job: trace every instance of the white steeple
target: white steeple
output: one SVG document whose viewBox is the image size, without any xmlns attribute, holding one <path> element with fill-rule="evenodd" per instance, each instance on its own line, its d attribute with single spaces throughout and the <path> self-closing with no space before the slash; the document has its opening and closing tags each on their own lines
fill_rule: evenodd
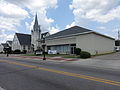
<svg viewBox="0 0 120 90">
<path fill-rule="evenodd" d="M 41 37 L 41 33 L 40 26 L 38 23 L 38 20 L 37 15 L 36 13 L 35 20 L 33 27 L 33 30 L 31 30 L 31 40 L 32 48 L 33 46 L 34 50 L 38 50 L 36 49 L 38 48 L 40 43 L 37 41 L 40 41 Z"/>
</svg>

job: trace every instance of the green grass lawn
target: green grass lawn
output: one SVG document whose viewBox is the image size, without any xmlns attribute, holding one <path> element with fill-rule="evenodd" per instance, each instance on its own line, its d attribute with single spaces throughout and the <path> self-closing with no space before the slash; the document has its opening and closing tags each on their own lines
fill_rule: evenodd
<svg viewBox="0 0 120 90">
<path fill-rule="evenodd" d="M 65 55 L 67 56 L 63 56 L 63 58 L 80 58 L 80 56 L 78 55 Z"/>
<path fill-rule="evenodd" d="M 80 58 L 80 56 L 78 55 L 72 55 L 60 54 L 47 54 L 44 56 L 48 57 L 56 57 L 69 58 Z M 116 53 L 114 52 L 107 52 L 109 53 L 105 53 L 93 55 L 90 57 L 99 56 L 106 55 Z M 25 54 L 22 56 L 38 56 L 34 54 L 33 54 Z M 37 55 L 39 56 L 43 57 L 43 55 Z"/>
<path fill-rule="evenodd" d="M 59 54 L 47 54 L 44 56 L 49 57 L 56 57 L 69 58 L 79 58 L 81 56 L 71 55 Z M 22 56 L 36 56 L 38 55 L 33 54 L 26 54 L 24 55 Z M 42 56 L 43 58 L 43 55 L 39 55 L 38 56 Z"/>
<path fill-rule="evenodd" d="M 34 54 L 25 54 L 22 56 L 37 56 Z"/>
</svg>

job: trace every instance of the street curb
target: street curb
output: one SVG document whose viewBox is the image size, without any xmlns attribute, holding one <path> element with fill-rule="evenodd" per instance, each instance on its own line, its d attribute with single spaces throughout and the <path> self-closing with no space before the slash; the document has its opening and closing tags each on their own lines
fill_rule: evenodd
<svg viewBox="0 0 120 90">
<path fill-rule="evenodd" d="M 65 58 L 61 58 L 57 57 L 59 58 L 55 57 L 46 57 L 46 60 L 50 60 L 59 61 L 77 61 L 81 59 L 74 59 L 68 58 L 70 59 Z M 31 56 L 9 56 L 12 57 L 24 58 L 33 59 L 43 59 L 43 57 L 39 57 Z"/>
</svg>

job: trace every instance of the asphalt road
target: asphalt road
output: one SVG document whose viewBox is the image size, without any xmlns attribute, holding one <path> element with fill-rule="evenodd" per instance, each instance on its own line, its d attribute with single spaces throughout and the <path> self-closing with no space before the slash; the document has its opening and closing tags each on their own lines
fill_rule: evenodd
<svg viewBox="0 0 120 90">
<path fill-rule="evenodd" d="M 73 64 L 68 64 L 71 62 L 59 62 L 45 61 L 39 60 L 41 61 L 35 60 L 37 61 L 29 60 L 19 59 L 3 57 L 0 57 L 0 88 L 2 88 L 5 90 L 120 90 L 120 71 L 118 70 L 114 70 L 98 68 L 89 67 L 85 66 L 81 66 Z"/>
</svg>

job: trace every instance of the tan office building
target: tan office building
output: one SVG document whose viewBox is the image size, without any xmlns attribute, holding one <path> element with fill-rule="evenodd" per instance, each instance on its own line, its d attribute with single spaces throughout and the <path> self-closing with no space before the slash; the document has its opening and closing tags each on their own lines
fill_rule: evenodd
<svg viewBox="0 0 120 90">
<path fill-rule="evenodd" d="M 76 48 L 81 48 L 83 52 L 84 51 L 87 51 L 94 55 L 94 54 L 99 53 L 97 54 L 102 53 L 113 52 L 114 50 L 115 43 L 113 42 L 115 42 L 114 38 L 112 38 L 108 36 L 95 32 L 91 30 L 86 29 L 78 26 L 73 26 L 75 27 L 72 27 L 68 29 L 64 30 L 49 36 L 46 38 L 46 42 L 47 50 L 56 50 L 61 54 L 74 54 L 75 47 Z"/>
</svg>

